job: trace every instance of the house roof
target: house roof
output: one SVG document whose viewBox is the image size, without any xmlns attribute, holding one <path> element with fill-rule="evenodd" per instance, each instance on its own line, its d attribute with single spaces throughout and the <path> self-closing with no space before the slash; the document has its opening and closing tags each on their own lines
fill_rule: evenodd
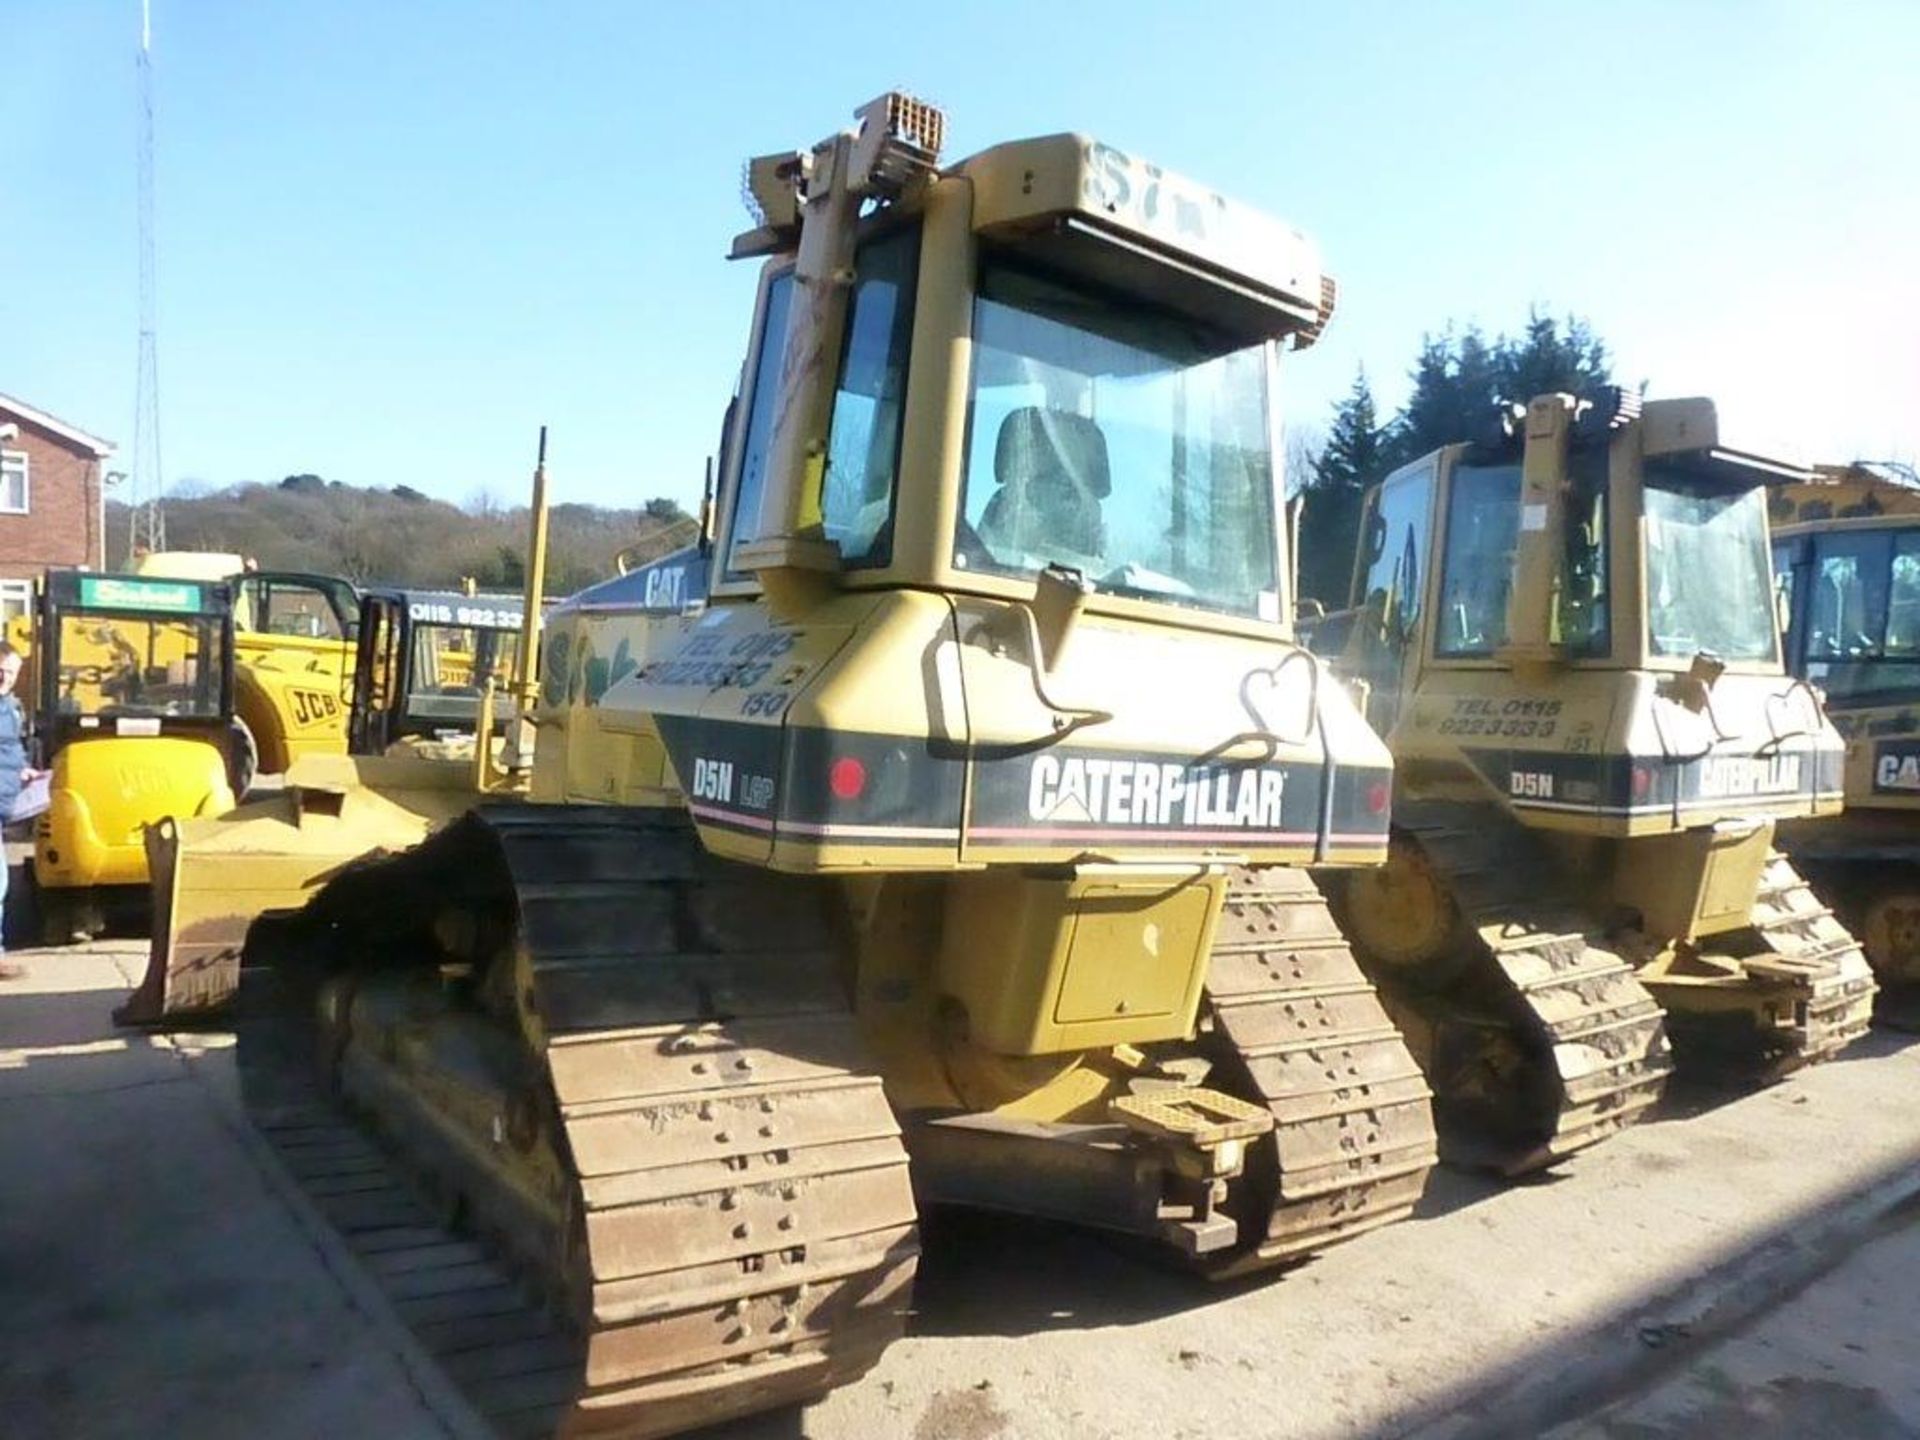
<svg viewBox="0 0 1920 1440">
<path fill-rule="evenodd" d="M 12 416 L 53 434 L 88 452 L 98 459 L 113 454 L 116 448 L 114 442 L 99 438 L 10 396 L 0 393 L 0 416 Z"/>
</svg>

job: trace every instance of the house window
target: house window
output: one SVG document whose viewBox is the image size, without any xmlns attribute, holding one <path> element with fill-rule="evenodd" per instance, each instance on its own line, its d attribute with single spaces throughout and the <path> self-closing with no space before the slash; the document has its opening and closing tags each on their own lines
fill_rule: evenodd
<svg viewBox="0 0 1920 1440">
<path fill-rule="evenodd" d="M 30 612 L 33 592 L 32 582 L 24 580 L 0 580 L 0 626 Z"/>
<path fill-rule="evenodd" d="M 29 457 L 24 451 L 0 451 L 0 513 L 27 514 L 29 507 Z"/>
</svg>

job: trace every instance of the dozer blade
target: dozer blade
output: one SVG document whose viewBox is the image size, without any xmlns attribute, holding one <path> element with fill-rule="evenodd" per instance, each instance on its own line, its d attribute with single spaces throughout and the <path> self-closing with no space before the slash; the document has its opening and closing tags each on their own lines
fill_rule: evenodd
<svg viewBox="0 0 1920 1440">
<path fill-rule="evenodd" d="M 140 985 L 113 1014 L 117 1025 L 143 1026 L 204 1019 L 224 1008 L 238 986 L 241 960 L 250 928 L 261 916 L 297 912 L 333 875 L 368 857 L 411 847 L 466 809 L 474 799 L 469 764 L 406 757 L 319 756 L 296 762 L 284 791 L 249 802 L 218 818 L 163 822 L 145 831 L 151 877 L 153 925 L 148 967 Z"/>
</svg>

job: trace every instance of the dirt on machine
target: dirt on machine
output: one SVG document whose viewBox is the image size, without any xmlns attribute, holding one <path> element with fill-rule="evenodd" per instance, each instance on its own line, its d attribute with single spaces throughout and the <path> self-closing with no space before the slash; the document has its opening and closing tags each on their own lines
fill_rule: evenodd
<svg viewBox="0 0 1920 1440">
<path fill-rule="evenodd" d="M 1350 610 L 1322 621 L 1313 640 L 1360 689 L 1395 758 L 1394 832 L 1387 866 L 1343 878 L 1339 910 L 1365 965 L 1412 1044 L 1434 1089 L 1446 1155 L 1515 1172 L 1550 1164 L 1631 1124 L 1655 1102 L 1674 1062 L 1760 1078 L 1832 1055 L 1867 1028 L 1875 986 L 1857 943 L 1774 846 L 1777 825 L 1839 813 L 1843 747 L 1815 692 L 1784 670 L 1768 556 L 1767 487 L 1806 472 L 1723 444 L 1710 400 L 1639 400 L 1612 390 L 1594 401 L 1549 394 L 1507 414 L 1485 439 L 1428 455 L 1391 475 L 1368 497 Z"/>
<path fill-rule="evenodd" d="M 347 869 L 247 958 L 239 1000 L 239 1064 L 254 1117 L 363 1250 L 387 1245 L 380 1215 L 338 1205 L 339 1097 L 458 1234 L 405 1232 L 427 1249 L 486 1238 L 491 1270 L 401 1310 L 504 1429 L 650 1437 L 809 1399 L 867 1370 L 906 1323 L 924 1204 L 956 1203 L 1048 1216 L 1130 1236 L 1212 1276 L 1274 1267 L 1408 1214 L 1436 1157 L 1428 1087 L 1307 870 L 1379 864 L 1387 848 L 1391 761 L 1342 688 L 1294 638 L 1279 478 L 1277 372 L 1328 323 L 1334 287 L 1298 231 L 1082 135 L 1015 141 L 942 165 L 940 113 L 893 93 L 817 146 L 750 162 L 756 225 L 733 250 L 761 262 L 757 305 L 722 454 L 711 574 L 700 584 L 670 566 L 556 608 L 547 621 L 528 802 L 479 806 L 406 853 Z"/>
<path fill-rule="evenodd" d="M 1837 822 L 1783 825 L 1780 841 L 1858 935 L 1882 985 L 1898 991 L 1897 1006 L 1911 1024 L 1912 998 L 1920 982 L 1920 488 L 1855 466 L 1826 468 L 1775 488 L 1770 496 L 1776 572 L 1788 614 L 1787 651 L 1791 673 L 1818 689 L 1847 746 L 1844 775 L 1846 813 Z"/>
</svg>

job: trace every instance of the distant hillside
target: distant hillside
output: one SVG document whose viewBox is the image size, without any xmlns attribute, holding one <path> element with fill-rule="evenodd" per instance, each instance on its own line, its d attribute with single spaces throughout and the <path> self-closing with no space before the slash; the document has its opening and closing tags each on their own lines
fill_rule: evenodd
<svg viewBox="0 0 1920 1440">
<path fill-rule="evenodd" d="M 485 589 L 523 586 L 528 510 L 483 504 L 467 510 L 401 485 L 390 490 L 360 488 L 301 474 L 274 484 L 249 483 L 166 502 L 168 548 L 241 553 L 266 568 L 339 574 L 360 583 L 452 586 L 471 575 Z M 639 509 L 612 509 L 580 504 L 556 504 L 551 511 L 547 591 L 562 596 L 614 573 L 616 554 L 638 544 L 644 559 L 691 541 L 692 523 L 675 502 L 656 498 Z M 109 562 L 117 566 L 125 559 L 129 517 L 125 505 L 108 505 Z"/>
</svg>

